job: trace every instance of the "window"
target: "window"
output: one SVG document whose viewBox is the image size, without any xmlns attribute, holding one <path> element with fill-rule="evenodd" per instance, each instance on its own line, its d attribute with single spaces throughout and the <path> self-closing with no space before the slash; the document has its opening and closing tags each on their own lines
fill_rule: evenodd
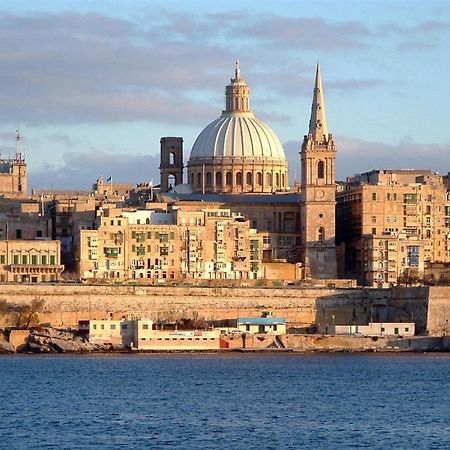
<svg viewBox="0 0 450 450">
<path fill-rule="evenodd" d="M 21 239 L 22 237 L 22 230 L 20 229 L 16 229 L 16 239 Z"/>
<path fill-rule="evenodd" d="M 5 264 L 5 255 L 0 255 L 0 264 Z"/>
<path fill-rule="evenodd" d="M 42 230 L 37 230 L 36 235 L 36 237 L 40 238 L 43 237 L 43 233 Z"/>
<path fill-rule="evenodd" d="M 246 177 L 246 184 L 251 185 L 252 183 L 252 174 L 251 172 L 247 172 Z"/>
<path fill-rule="evenodd" d="M 46 265 L 47 263 L 47 255 L 42 255 L 41 259 L 41 263 L 42 265 Z"/>
<path fill-rule="evenodd" d="M 110 328 L 111 330 L 115 330 L 116 328 L 116 324 L 111 324 Z"/>
<path fill-rule="evenodd" d="M 227 172 L 226 175 L 226 184 L 227 186 L 231 186 L 232 184 L 232 177 L 231 172 Z"/>
<path fill-rule="evenodd" d="M 250 331 L 250 325 L 246 325 L 246 331 Z"/>
<path fill-rule="evenodd" d="M 28 263 L 28 257 L 27 255 L 23 255 L 22 258 L 22 264 L 27 265 Z"/>
<path fill-rule="evenodd" d="M 377 193 L 373 192 L 372 195 L 372 201 L 376 201 L 377 199 Z"/>
<path fill-rule="evenodd" d="M 104 324 L 101 324 L 101 329 L 104 330 L 105 328 Z"/>
<path fill-rule="evenodd" d="M 141 327 L 145 330 L 148 330 L 149 329 L 149 325 L 147 324 L 143 324 L 143 327 Z"/>
<path fill-rule="evenodd" d="M 56 256 L 54 255 L 50 255 L 50 265 L 55 265 L 56 263 Z"/>
<path fill-rule="evenodd" d="M 93 329 L 96 330 L 97 329 L 97 325 L 95 324 L 93 324 Z"/>
<path fill-rule="evenodd" d="M 121 327 L 122 330 L 127 330 L 128 327 L 127 324 L 122 324 Z"/>
<path fill-rule="evenodd" d="M 387 201 L 390 201 L 391 199 L 391 194 L 389 193 L 388 192 L 386 197 Z"/>
<path fill-rule="evenodd" d="M 259 171 L 256 176 L 257 183 L 260 187 L 262 184 L 262 175 Z"/>
<path fill-rule="evenodd" d="M 372 228 L 372 235 L 376 235 L 377 233 L 376 232 L 376 228 Z"/>
<path fill-rule="evenodd" d="M 323 161 L 319 161 L 317 167 L 317 174 L 318 178 L 323 179 L 324 177 L 324 163 Z"/>
<path fill-rule="evenodd" d="M 396 327 L 394 329 L 394 334 L 398 335 L 399 333 L 399 329 L 400 328 Z"/>
<path fill-rule="evenodd" d="M 19 255 L 14 255 L 13 257 L 13 261 L 14 265 L 18 265 L 19 263 Z"/>
<path fill-rule="evenodd" d="M 220 186 L 219 187 L 222 185 L 222 173 L 220 172 L 216 172 L 216 186 Z"/>
<path fill-rule="evenodd" d="M 405 332 L 409 332 L 409 327 L 405 327 Z"/>
<path fill-rule="evenodd" d="M 320 243 L 324 243 L 325 239 L 325 229 L 322 227 L 321 226 L 318 230 L 318 242 Z"/>
<path fill-rule="evenodd" d="M 236 185 L 240 186 L 241 184 L 242 186 L 242 174 L 241 172 L 237 172 L 236 175 Z"/>
</svg>

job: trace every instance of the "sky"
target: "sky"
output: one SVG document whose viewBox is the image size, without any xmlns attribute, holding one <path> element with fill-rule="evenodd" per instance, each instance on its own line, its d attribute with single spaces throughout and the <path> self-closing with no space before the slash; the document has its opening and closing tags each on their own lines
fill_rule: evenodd
<svg viewBox="0 0 450 450">
<path fill-rule="evenodd" d="M 15 154 L 15 132 L 19 123 L 28 166 L 28 188 L 89 189 L 99 176 L 112 177 L 114 182 L 159 182 L 159 141 L 162 136 L 182 136 L 186 160 L 195 139 L 204 127 L 219 116 L 224 106 L 224 89 L 233 75 L 235 60 L 240 59 L 241 73 L 251 88 L 251 107 L 257 117 L 267 123 L 277 134 L 284 147 L 289 164 L 291 181 L 300 174 L 299 152 L 302 139 L 308 128 L 316 63 L 320 61 L 329 130 L 334 136 L 337 148 L 337 178 L 341 180 L 356 173 L 374 169 L 419 168 L 430 169 L 446 174 L 450 169 L 450 4 L 447 0 L 327 0 L 241 1 L 230 0 L 140 1 L 1 0 L 0 5 L 0 152 L 3 159 Z"/>
</svg>

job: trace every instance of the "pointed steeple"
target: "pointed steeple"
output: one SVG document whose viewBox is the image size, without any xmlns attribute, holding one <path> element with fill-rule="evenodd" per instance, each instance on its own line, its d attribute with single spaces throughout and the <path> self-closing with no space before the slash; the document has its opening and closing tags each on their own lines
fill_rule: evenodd
<svg viewBox="0 0 450 450">
<path fill-rule="evenodd" d="M 311 111 L 311 116 L 309 126 L 309 134 L 311 134 L 315 142 L 322 142 L 328 140 L 328 132 L 325 109 L 320 69 L 319 63 L 317 63 L 315 83 Z"/>
</svg>

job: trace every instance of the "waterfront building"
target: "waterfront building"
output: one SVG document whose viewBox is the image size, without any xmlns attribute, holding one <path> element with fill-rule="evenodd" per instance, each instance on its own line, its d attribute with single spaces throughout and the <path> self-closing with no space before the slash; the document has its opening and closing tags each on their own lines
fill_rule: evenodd
<svg viewBox="0 0 450 450">
<path fill-rule="evenodd" d="M 411 322 L 388 322 L 390 323 L 382 322 L 377 323 L 371 322 L 367 325 L 336 325 L 330 330 L 330 334 L 339 335 L 351 335 L 376 336 L 408 337 L 415 335 L 415 323 Z"/>
<path fill-rule="evenodd" d="M 286 334 L 286 319 L 284 318 L 273 317 L 270 315 L 263 317 L 243 317 L 237 319 L 237 328 L 240 332 L 247 333 L 272 334 L 279 335 Z"/>
<path fill-rule="evenodd" d="M 79 331 L 89 342 L 103 344 L 128 347 L 134 350 L 208 350 L 221 348 L 221 330 L 187 330 L 183 331 L 171 330 L 157 330 L 152 320 L 145 318 L 139 319 L 103 320 L 80 320 L 78 324 Z"/>
</svg>

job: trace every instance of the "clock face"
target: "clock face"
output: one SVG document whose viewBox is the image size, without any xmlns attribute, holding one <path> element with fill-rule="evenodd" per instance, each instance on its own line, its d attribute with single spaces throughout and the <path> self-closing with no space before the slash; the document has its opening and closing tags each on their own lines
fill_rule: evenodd
<svg viewBox="0 0 450 450">
<path fill-rule="evenodd" d="M 325 192 L 322 190 L 317 190 L 316 193 L 316 198 L 320 199 L 324 197 L 325 196 Z"/>
</svg>

